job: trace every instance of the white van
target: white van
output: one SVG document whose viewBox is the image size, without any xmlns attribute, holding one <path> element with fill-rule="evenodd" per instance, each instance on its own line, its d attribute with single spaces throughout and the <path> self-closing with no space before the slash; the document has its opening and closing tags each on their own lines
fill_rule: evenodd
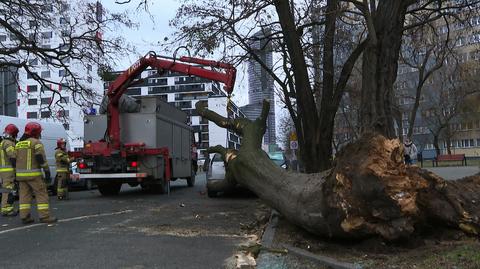
<svg viewBox="0 0 480 269">
<path fill-rule="evenodd" d="M 51 175 L 51 181 L 48 185 L 54 192 L 56 189 L 54 183 L 56 173 L 55 164 L 55 157 L 54 157 L 57 139 L 63 138 L 68 142 L 66 131 L 61 123 L 52 123 L 40 121 L 36 121 L 42 126 L 42 134 L 41 141 L 44 146 L 47 160 L 50 167 Z M 0 116 L 0 135 L 2 135 L 6 125 L 10 124 L 14 124 L 19 128 L 18 140 L 23 134 L 25 125 L 29 122 L 36 120 L 19 119 L 21 118 L 5 116 Z M 69 147 L 67 144 L 67 150 Z"/>
</svg>

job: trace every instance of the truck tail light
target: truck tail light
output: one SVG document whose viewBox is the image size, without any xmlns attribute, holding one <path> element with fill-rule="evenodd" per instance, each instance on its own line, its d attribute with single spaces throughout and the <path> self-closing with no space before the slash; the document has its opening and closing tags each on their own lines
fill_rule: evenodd
<svg viewBox="0 0 480 269">
<path fill-rule="evenodd" d="M 87 167 L 85 163 L 82 162 L 78 164 L 80 170 L 81 169 L 85 169 Z"/>
<path fill-rule="evenodd" d="M 138 163 L 136 161 L 132 161 L 130 164 L 131 167 L 133 168 L 137 168 L 138 167 Z"/>
</svg>

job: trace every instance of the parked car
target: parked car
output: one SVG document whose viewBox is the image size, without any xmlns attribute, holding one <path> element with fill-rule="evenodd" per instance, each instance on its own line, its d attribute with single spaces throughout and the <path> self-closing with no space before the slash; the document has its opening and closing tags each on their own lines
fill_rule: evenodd
<svg viewBox="0 0 480 269">
<path fill-rule="evenodd" d="M 287 166 L 284 154 L 280 151 L 276 151 L 278 152 L 269 152 L 268 155 L 271 160 L 276 164 L 281 167 L 285 169 L 287 168 Z"/>
<path fill-rule="evenodd" d="M 233 191 L 242 186 L 233 186 L 225 180 L 225 163 L 222 158 L 220 154 L 217 153 L 212 156 L 207 172 L 206 170 L 206 183 L 207 193 L 209 197 L 217 197 L 221 193 L 227 193 Z M 268 154 L 270 159 L 276 164 L 281 167 L 286 169 L 286 162 L 284 156 L 282 152 L 274 152 Z"/>
<path fill-rule="evenodd" d="M 207 193 L 209 197 L 217 197 L 220 192 L 224 192 L 236 186 L 228 186 L 225 180 L 225 163 L 222 158 L 220 154 L 216 153 L 209 159 L 212 160 L 208 163 L 209 167 L 206 171 L 206 183 Z"/>
</svg>

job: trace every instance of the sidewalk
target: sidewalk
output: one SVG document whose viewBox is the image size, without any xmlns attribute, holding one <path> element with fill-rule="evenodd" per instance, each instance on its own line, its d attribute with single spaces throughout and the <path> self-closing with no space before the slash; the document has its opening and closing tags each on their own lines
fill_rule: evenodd
<svg viewBox="0 0 480 269">
<path fill-rule="evenodd" d="M 476 166 L 455 166 L 450 167 L 435 167 L 423 168 L 430 171 L 448 180 L 453 180 L 458 179 L 476 174 L 480 172 L 480 168 Z"/>
</svg>

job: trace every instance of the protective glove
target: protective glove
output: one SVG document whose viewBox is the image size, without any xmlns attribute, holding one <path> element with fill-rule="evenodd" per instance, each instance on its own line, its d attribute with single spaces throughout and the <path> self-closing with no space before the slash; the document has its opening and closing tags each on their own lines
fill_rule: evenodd
<svg viewBox="0 0 480 269">
<path fill-rule="evenodd" d="M 45 170 L 44 169 L 45 179 L 44 177 L 45 182 L 49 183 L 50 181 L 51 183 L 51 174 L 49 169 Z"/>
</svg>

